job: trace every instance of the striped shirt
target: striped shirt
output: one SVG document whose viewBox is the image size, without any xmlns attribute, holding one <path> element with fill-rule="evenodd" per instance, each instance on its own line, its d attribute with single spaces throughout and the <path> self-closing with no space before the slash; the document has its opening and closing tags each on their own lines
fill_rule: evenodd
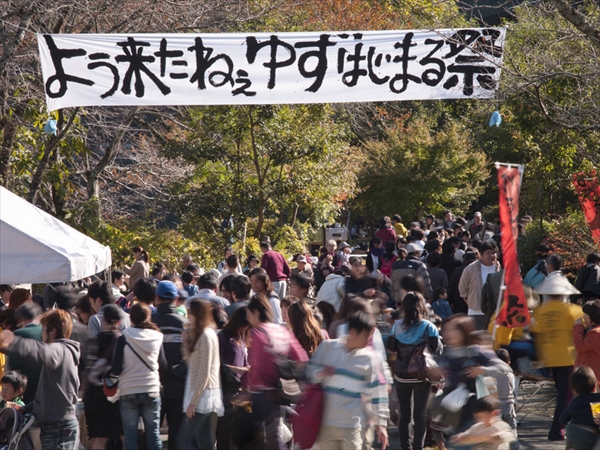
<svg viewBox="0 0 600 450">
<path fill-rule="evenodd" d="M 389 415 L 387 383 L 382 374 L 380 357 L 371 347 L 348 351 L 346 341 L 343 337 L 336 340 L 324 341 L 320 344 L 308 365 L 307 374 L 312 383 L 322 383 L 325 394 L 325 403 L 322 424 L 330 426 L 346 428 L 364 428 L 372 424 L 386 426 Z M 332 366 L 335 370 L 333 376 L 321 377 L 320 372 L 324 366 Z"/>
</svg>

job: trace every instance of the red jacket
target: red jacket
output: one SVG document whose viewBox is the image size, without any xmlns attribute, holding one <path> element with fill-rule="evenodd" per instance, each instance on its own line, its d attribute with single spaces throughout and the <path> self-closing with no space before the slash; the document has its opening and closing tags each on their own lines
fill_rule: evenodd
<svg viewBox="0 0 600 450">
<path fill-rule="evenodd" d="M 262 255 L 261 266 L 267 273 L 272 282 L 287 280 L 291 274 L 291 270 L 284 256 L 281 254 L 273 250 L 269 250 Z"/>
<path fill-rule="evenodd" d="M 575 324 L 573 327 L 573 337 L 574 345 L 578 353 L 574 365 L 574 369 L 581 366 L 588 366 L 593 370 L 600 385 L 600 325 L 597 325 L 590 329 L 584 335 L 584 326 L 580 324 Z"/>
<path fill-rule="evenodd" d="M 396 233 L 393 227 L 389 226 L 388 226 L 380 228 L 375 234 L 377 238 L 378 236 L 382 241 L 384 248 L 386 244 L 386 243 L 392 240 L 395 244 L 396 237 Z"/>
</svg>

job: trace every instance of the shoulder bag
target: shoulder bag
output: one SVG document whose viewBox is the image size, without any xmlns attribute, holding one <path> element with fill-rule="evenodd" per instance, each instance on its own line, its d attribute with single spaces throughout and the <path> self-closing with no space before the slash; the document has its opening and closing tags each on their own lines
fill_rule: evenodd
<svg viewBox="0 0 600 450">
<path fill-rule="evenodd" d="M 410 358 L 407 371 L 410 378 L 414 378 L 422 381 L 434 383 L 439 382 L 443 379 L 439 373 L 437 364 L 429 348 L 427 341 L 428 336 L 426 327 L 423 337 L 424 342 L 416 345 Z"/>
<path fill-rule="evenodd" d="M 104 394 L 108 397 L 113 397 L 117 394 L 119 379 L 117 375 L 110 374 L 110 368 L 105 374 L 103 378 L 103 390 Z M 152 372 L 155 372 L 150 366 L 133 348 L 127 341 L 125 337 L 125 345 L 129 347 L 132 351 L 147 368 Z"/>
</svg>

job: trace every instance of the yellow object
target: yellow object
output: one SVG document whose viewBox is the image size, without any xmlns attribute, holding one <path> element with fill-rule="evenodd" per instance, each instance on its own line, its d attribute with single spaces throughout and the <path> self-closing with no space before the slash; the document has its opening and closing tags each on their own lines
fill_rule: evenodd
<svg viewBox="0 0 600 450">
<path fill-rule="evenodd" d="M 523 327 L 517 328 L 510 328 L 501 326 L 497 326 L 494 343 L 494 350 L 497 350 L 503 346 L 508 346 L 513 340 L 517 341 L 522 340 L 525 329 Z M 490 320 L 488 327 L 488 331 L 493 337 L 494 333 L 494 324 L 496 317 L 496 313 L 494 313 Z"/>
<path fill-rule="evenodd" d="M 394 225 L 393 225 L 397 236 L 400 236 L 405 237 L 408 235 L 408 231 L 402 223 L 394 223 Z"/>
<path fill-rule="evenodd" d="M 501 326 L 498 326 L 495 332 L 494 346 L 494 350 L 497 350 L 503 346 L 508 346 L 512 340 L 513 331 L 514 329 Z M 494 313 L 491 318 L 488 327 L 488 332 L 494 336 L 494 324 L 496 317 L 496 313 Z"/>
<path fill-rule="evenodd" d="M 592 412 L 593 417 L 596 419 L 600 418 L 600 403 L 590 403 L 590 405 Z"/>
<path fill-rule="evenodd" d="M 534 310 L 533 315 L 536 324 L 530 329 L 535 335 L 535 341 L 538 359 L 541 363 L 541 367 L 559 367 L 572 366 L 575 360 L 576 352 L 574 345 L 572 333 L 572 329 L 576 319 L 583 317 L 583 314 L 581 306 L 569 303 L 564 303 L 559 300 L 546 300 Z"/>
</svg>

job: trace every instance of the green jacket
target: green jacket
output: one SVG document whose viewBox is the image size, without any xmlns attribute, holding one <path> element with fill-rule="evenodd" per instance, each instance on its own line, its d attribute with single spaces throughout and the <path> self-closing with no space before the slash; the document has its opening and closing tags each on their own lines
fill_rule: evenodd
<svg viewBox="0 0 600 450">
<path fill-rule="evenodd" d="M 12 354 L 8 360 L 8 366 L 11 370 L 20 372 L 27 377 L 29 381 L 35 380 L 39 380 L 41 371 L 41 367 L 36 367 L 25 364 L 19 356 Z M 13 332 L 17 336 L 38 341 L 42 341 L 42 326 L 39 324 L 29 324 Z"/>
<path fill-rule="evenodd" d="M 25 404 L 22 400 L 21 397 L 16 397 L 12 402 L 20 406 L 25 406 Z M 1 410 L 5 409 L 6 406 L 6 402 L 4 400 L 0 400 L 0 410 Z"/>
</svg>

